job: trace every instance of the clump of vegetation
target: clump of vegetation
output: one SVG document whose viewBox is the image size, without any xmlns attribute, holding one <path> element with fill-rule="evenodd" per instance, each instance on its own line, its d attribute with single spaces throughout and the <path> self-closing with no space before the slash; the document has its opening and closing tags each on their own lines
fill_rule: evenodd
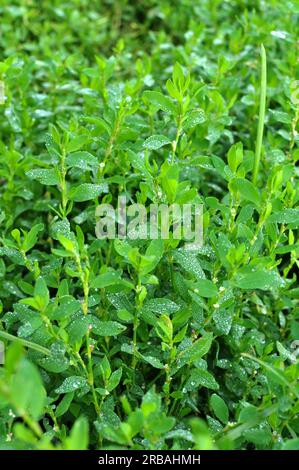
<svg viewBox="0 0 299 470">
<path fill-rule="evenodd" d="M 264 2 L 257 1 L 233 2 L 182 0 L 175 8 L 170 0 L 147 0 L 142 2 L 79 0 L 32 2 L 2 0 L 0 8 L 2 29 L 0 75 L 0 313 L 0 337 L 5 348 L 4 364 L 0 367 L 0 447 L 4 449 L 299 449 L 298 388 L 298 360 L 299 328 L 297 275 L 299 247 L 298 135 L 299 103 L 295 79 L 298 75 L 298 2 Z M 97 204 L 106 202 L 116 206 L 120 194 L 149 208 L 151 204 L 203 204 L 204 245 L 188 251 L 181 240 L 98 239 L 95 232 Z"/>
</svg>

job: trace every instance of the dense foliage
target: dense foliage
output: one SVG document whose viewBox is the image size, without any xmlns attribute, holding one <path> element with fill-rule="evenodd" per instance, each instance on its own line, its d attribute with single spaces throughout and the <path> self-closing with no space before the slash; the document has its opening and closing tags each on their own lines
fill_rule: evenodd
<svg viewBox="0 0 299 470">
<path fill-rule="evenodd" d="M 2 0 L 0 7 L 1 20 L 0 105 L 0 338 L 5 346 L 5 363 L 0 368 L 0 445 L 2 449 L 92 449 L 109 448 L 140 449 L 299 449 L 298 352 L 299 328 L 297 275 L 299 247 L 298 135 L 296 130 L 299 117 L 298 64 L 299 1 L 294 1 L 146 0 L 141 2 L 81 0 Z M 97 240 L 95 210 L 99 201 L 116 205 L 119 194 L 148 206 L 152 203 L 204 204 L 204 245 L 195 251 L 186 250 L 179 240 Z M 265 119 L 259 109 L 263 93 L 260 46 L 263 42 L 267 55 L 267 90 Z M 253 171 L 257 158 L 256 137 L 265 122 L 260 162 Z"/>
</svg>

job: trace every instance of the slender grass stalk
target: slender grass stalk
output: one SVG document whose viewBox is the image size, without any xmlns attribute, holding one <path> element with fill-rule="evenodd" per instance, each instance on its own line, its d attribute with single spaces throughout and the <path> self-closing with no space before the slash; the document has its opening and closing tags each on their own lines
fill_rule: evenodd
<svg viewBox="0 0 299 470">
<path fill-rule="evenodd" d="M 232 440 L 238 439 L 242 434 L 245 431 L 255 426 L 265 419 L 265 418 L 269 416 L 277 411 L 278 405 L 276 404 L 263 410 L 259 411 L 255 417 L 242 424 L 236 424 L 232 426 L 227 426 L 221 431 L 216 435 L 224 435 L 228 438 Z"/>
<path fill-rule="evenodd" d="M 254 184 L 256 183 L 258 174 L 262 145 L 264 126 L 265 115 L 266 101 L 267 74 L 267 69 L 266 52 L 264 47 L 261 43 L 261 87 L 260 94 L 259 115 L 257 137 L 256 142 L 254 164 L 253 175 L 252 180 Z"/>
<path fill-rule="evenodd" d="M 0 331 L 0 338 L 2 338 L 10 341 L 14 341 L 19 343 L 26 347 L 33 349 L 42 353 L 46 355 L 51 355 L 51 351 L 48 349 L 35 343 L 31 342 L 15 336 L 3 331 Z"/>
<path fill-rule="evenodd" d="M 282 371 L 277 371 L 273 366 L 263 361 L 262 360 L 251 355 L 246 353 L 241 353 L 241 356 L 248 358 L 253 361 L 257 363 L 262 367 L 272 373 L 273 377 L 274 376 L 282 383 L 291 390 L 296 397 L 299 398 L 299 394 L 293 384 L 291 383 L 280 373 Z"/>
<path fill-rule="evenodd" d="M 90 386 L 92 393 L 94 406 L 97 414 L 100 415 L 100 408 L 97 397 L 94 384 L 94 379 L 92 357 L 91 353 L 90 338 L 90 330 L 88 329 L 85 336 L 86 342 L 86 349 L 88 361 L 87 368 L 83 361 L 80 362 L 83 367 L 87 377 L 88 382 Z M 76 261 L 84 294 L 84 299 L 81 305 L 81 308 L 84 315 L 88 315 L 89 293 L 89 261 L 87 256 L 87 269 L 83 270 L 80 256 L 76 256 Z M 81 354 L 78 354 L 79 359 Z"/>
</svg>

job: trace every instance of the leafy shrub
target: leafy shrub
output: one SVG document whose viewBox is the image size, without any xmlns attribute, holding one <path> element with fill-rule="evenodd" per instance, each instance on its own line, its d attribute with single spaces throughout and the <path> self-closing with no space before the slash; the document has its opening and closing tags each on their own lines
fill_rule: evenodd
<svg viewBox="0 0 299 470">
<path fill-rule="evenodd" d="M 88 449 L 111 448 L 138 449 L 298 449 L 298 286 L 297 282 L 299 209 L 297 124 L 299 115 L 294 86 L 298 65 L 296 45 L 298 17 L 298 2 L 289 2 L 288 12 L 282 2 L 196 2 L 184 0 L 174 9 L 172 2 L 149 0 L 140 3 L 81 1 L 24 2 L 3 0 L 0 7 L 3 25 L 1 79 L 0 202 L 1 245 L 0 250 L 1 338 L 5 344 L 5 363 L 0 369 L 0 440 L 2 449 Z M 180 240 L 99 240 L 95 232 L 95 211 L 99 202 L 116 204 L 120 194 L 149 207 L 153 203 L 203 204 L 204 245 L 196 251 L 185 250 Z M 265 120 L 263 145 L 256 149 L 259 107 L 263 110 L 259 45 L 265 43 L 268 65 L 266 115 L 259 114 L 260 144 Z"/>
</svg>

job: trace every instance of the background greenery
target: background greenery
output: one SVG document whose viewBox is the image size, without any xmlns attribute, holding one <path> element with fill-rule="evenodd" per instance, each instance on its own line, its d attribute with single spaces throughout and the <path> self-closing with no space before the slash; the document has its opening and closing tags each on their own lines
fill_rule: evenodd
<svg viewBox="0 0 299 470">
<path fill-rule="evenodd" d="M 298 147 L 297 122 L 299 118 L 295 80 L 299 77 L 298 57 L 299 1 L 256 1 L 117 1 L 73 0 L 67 1 L 1 0 L 0 78 L 6 97 L 0 108 L 0 298 L 0 337 L 6 345 L 5 365 L 0 369 L 0 443 L 2 449 L 89 449 L 110 448 L 139 449 L 299 449 L 297 341 L 299 337 L 298 310 Z M 100 241 L 95 236 L 95 208 L 99 201 L 115 203 L 121 193 L 148 206 L 152 203 L 204 203 L 204 247 L 195 252 L 186 252 L 179 241 Z M 251 183 L 259 112 L 261 42 L 266 48 L 268 79 L 264 138 L 257 182 Z"/>
</svg>

